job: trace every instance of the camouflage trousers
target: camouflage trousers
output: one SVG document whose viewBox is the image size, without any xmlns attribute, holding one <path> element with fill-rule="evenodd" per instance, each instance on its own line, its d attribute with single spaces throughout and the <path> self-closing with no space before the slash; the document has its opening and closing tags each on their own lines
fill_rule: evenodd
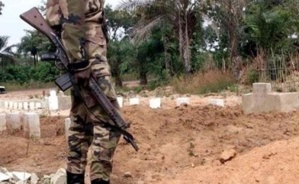
<svg viewBox="0 0 299 184">
<path fill-rule="evenodd" d="M 90 164 L 90 179 L 92 180 L 100 178 L 104 180 L 109 180 L 112 169 L 112 159 L 120 137 L 120 133 L 113 130 L 107 127 L 105 127 L 105 123 L 109 121 L 106 114 L 104 113 L 102 108 L 98 105 L 90 107 L 88 111 L 86 105 L 83 101 L 77 92 L 73 90 L 72 94 L 71 124 L 69 131 L 68 139 L 67 170 L 72 173 L 77 174 L 81 174 L 85 172 L 86 167 L 87 163 Z M 80 88 L 80 93 L 89 93 L 87 89 Z M 91 151 L 91 156 L 88 161 L 88 151 Z M 116 101 L 111 100 L 115 105 L 117 107 Z"/>
</svg>

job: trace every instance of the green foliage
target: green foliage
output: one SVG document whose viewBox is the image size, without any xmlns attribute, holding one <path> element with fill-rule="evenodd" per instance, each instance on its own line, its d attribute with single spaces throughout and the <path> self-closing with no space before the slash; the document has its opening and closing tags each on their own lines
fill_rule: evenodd
<svg viewBox="0 0 299 184">
<path fill-rule="evenodd" d="M 6 83 L 10 82 L 15 83 L 22 85 L 29 83 L 33 80 L 45 83 L 49 82 L 53 82 L 59 73 L 56 69 L 55 67 L 48 63 L 39 63 L 36 67 L 32 66 L 15 65 L 11 65 L 6 67 L 2 70 L 0 72 L 0 82 Z"/>
<path fill-rule="evenodd" d="M 225 79 L 221 80 L 218 80 L 214 82 L 208 83 L 200 88 L 198 91 L 199 94 L 216 93 L 217 93 L 230 89 L 235 84 L 233 79 L 228 80 L 224 80 Z"/>
<path fill-rule="evenodd" d="M 31 71 L 32 74 L 31 77 L 33 80 L 43 82 L 53 82 L 56 78 L 59 73 L 55 66 L 51 65 L 50 63 L 42 62 L 35 67 L 32 67 L 30 71 Z"/>
<path fill-rule="evenodd" d="M 8 41 L 9 37 L 7 36 L 0 36 L 0 63 L 2 66 L 2 67 L 8 63 L 10 63 L 15 64 L 16 60 L 14 57 L 15 55 L 12 51 L 13 47 L 15 47 L 15 45 L 8 46 Z"/>
<path fill-rule="evenodd" d="M 259 74 L 257 70 L 253 69 L 251 69 L 248 73 L 247 79 L 246 82 L 247 85 L 250 85 L 254 83 L 259 81 Z"/>
<path fill-rule="evenodd" d="M 283 53 L 288 52 L 293 50 L 293 45 L 296 40 L 289 37 L 297 32 L 299 27 L 299 15 L 297 9 L 291 8 L 293 5 L 293 0 L 288 0 L 277 4 L 273 4 L 268 0 L 263 1 L 258 1 L 250 5 L 246 13 L 246 17 L 244 21 L 246 25 L 245 30 L 247 34 L 247 38 L 256 43 L 258 47 L 264 50 L 267 54 L 271 54 L 271 52 L 279 53 Z"/>
<path fill-rule="evenodd" d="M 24 56 L 31 56 L 32 54 L 33 49 L 36 49 L 37 53 L 37 54 L 41 54 L 50 52 L 54 52 L 56 49 L 53 44 L 51 44 L 49 40 L 43 35 L 37 31 L 36 30 L 30 31 L 32 30 L 26 30 L 26 35 L 21 39 L 21 43 L 18 46 L 18 48 L 17 53 L 18 53 Z"/>
</svg>

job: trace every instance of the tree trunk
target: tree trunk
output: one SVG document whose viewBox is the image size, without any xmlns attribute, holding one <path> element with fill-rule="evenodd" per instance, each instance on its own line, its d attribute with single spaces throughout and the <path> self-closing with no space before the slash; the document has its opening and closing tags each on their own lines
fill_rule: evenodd
<svg viewBox="0 0 299 184">
<path fill-rule="evenodd" d="M 230 60 L 232 65 L 232 69 L 234 76 L 234 78 L 238 81 L 240 80 L 240 76 L 241 64 L 242 60 L 240 56 L 239 57 L 238 47 L 238 43 L 237 34 L 232 30 L 234 29 L 230 29 L 229 31 L 230 41 Z"/>
<path fill-rule="evenodd" d="M 115 85 L 119 87 L 122 87 L 123 86 L 121 76 L 121 71 L 119 66 L 120 66 L 121 61 L 119 58 L 116 62 L 117 64 L 111 66 L 111 71 L 112 75 L 115 79 Z"/>
<path fill-rule="evenodd" d="M 179 55 L 180 61 L 184 62 L 183 53 L 184 42 L 183 33 L 183 29 L 181 15 L 181 11 L 179 11 L 178 14 L 179 14 L 178 18 L 179 18 L 178 22 L 179 34 Z"/>
<path fill-rule="evenodd" d="M 140 63 L 139 68 L 140 66 L 139 71 L 140 85 L 147 85 L 147 69 L 145 65 L 145 62 L 141 61 L 139 61 L 139 65 Z"/>
<path fill-rule="evenodd" d="M 190 41 L 188 33 L 189 31 L 188 26 L 188 22 L 187 11 L 185 11 L 184 14 L 184 39 L 183 54 L 185 67 L 185 71 L 186 73 L 190 73 L 191 71 L 191 56 L 190 45 Z"/>
<path fill-rule="evenodd" d="M 190 45 L 190 41 L 188 33 L 188 14 L 187 16 L 188 11 L 186 9 L 182 10 L 183 9 L 179 8 L 178 13 L 178 18 L 179 38 L 179 42 L 180 60 L 183 62 L 184 66 L 185 73 L 190 73 L 191 71 L 191 56 Z M 179 1 L 176 2 L 181 5 Z"/>
<path fill-rule="evenodd" d="M 115 75 L 115 85 L 119 87 L 122 87 L 123 85 L 122 80 L 120 76 L 121 75 L 117 75 L 116 77 Z"/>
<path fill-rule="evenodd" d="M 140 78 L 140 85 L 147 85 L 147 72 L 140 70 L 139 76 Z"/>
<path fill-rule="evenodd" d="M 165 64 L 165 68 L 167 75 L 167 77 L 172 77 L 174 75 L 173 71 L 171 67 L 169 49 L 169 39 L 167 35 L 165 35 L 163 40 L 164 48 Z"/>
</svg>

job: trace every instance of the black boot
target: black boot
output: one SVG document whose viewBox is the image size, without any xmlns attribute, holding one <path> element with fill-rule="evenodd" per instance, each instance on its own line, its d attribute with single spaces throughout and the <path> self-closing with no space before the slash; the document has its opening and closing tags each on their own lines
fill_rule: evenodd
<svg viewBox="0 0 299 184">
<path fill-rule="evenodd" d="M 82 174 L 74 174 L 67 171 L 67 184 L 84 184 L 84 178 L 85 174 L 84 173 Z"/>
<path fill-rule="evenodd" d="M 110 184 L 110 181 L 106 181 L 101 179 L 94 179 L 96 180 L 92 180 L 91 183 L 92 184 Z"/>
</svg>

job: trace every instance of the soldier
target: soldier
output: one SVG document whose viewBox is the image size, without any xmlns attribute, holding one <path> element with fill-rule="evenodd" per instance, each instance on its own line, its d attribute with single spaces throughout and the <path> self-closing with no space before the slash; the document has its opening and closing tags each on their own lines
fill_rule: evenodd
<svg viewBox="0 0 299 184">
<path fill-rule="evenodd" d="M 110 176 L 112 169 L 112 158 L 120 137 L 120 133 L 113 130 L 104 125 L 110 121 L 104 111 L 92 96 L 87 84 L 91 74 L 97 79 L 99 85 L 115 107 L 119 110 L 119 106 L 116 99 L 116 95 L 110 81 L 111 76 L 110 69 L 106 56 L 107 52 L 107 35 L 105 27 L 105 21 L 103 9 L 104 0 L 48 0 L 47 3 L 46 17 L 51 27 L 57 31 L 61 37 L 63 45 L 65 46 L 70 62 L 70 66 L 74 72 L 75 80 L 79 90 L 71 90 L 72 106 L 70 114 L 71 118 L 71 125 L 69 131 L 68 141 L 67 166 L 67 183 L 74 184 L 84 184 L 85 169 L 87 164 L 87 153 L 90 148 L 91 153 L 90 166 L 90 176 L 92 184 L 109 184 Z"/>
</svg>

